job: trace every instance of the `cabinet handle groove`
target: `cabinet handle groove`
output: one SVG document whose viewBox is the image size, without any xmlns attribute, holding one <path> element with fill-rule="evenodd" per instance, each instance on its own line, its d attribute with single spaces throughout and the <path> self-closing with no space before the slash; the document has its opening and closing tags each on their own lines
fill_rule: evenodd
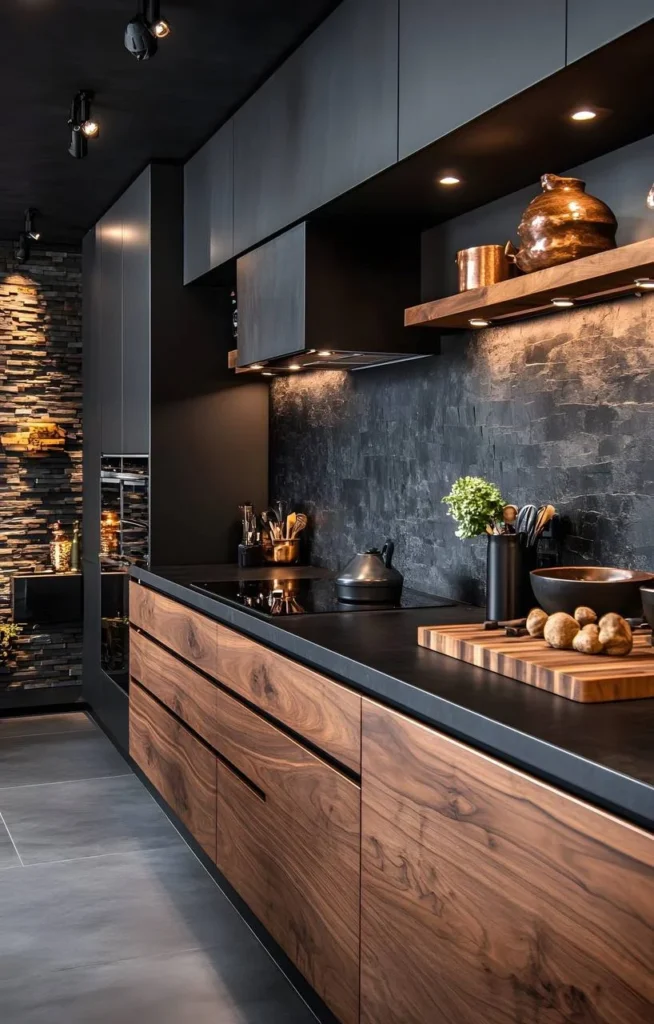
<svg viewBox="0 0 654 1024">
<path fill-rule="evenodd" d="M 252 781 L 230 761 L 221 754 L 215 751 L 218 761 L 232 774 L 241 782 L 249 788 L 255 796 L 259 798 L 262 802 L 266 802 L 266 795 L 264 791 Z"/>
</svg>

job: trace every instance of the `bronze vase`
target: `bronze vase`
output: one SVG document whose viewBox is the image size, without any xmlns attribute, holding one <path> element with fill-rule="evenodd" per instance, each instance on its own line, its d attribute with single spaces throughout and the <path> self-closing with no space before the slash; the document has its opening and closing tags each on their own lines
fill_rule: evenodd
<svg viewBox="0 0 654 1024">
<path fill-rule="evenodd" d="M 516 264 L 521 271 L 528 273 L 615 248 L 616 217 L 606 204 L 585 192 L 585 182 L 579 179 L 563 177 L 553 174 L 546 174 L 541 177 L 542 194 L 533 199 L 525 211 L 519 227 L 520 248 L 516 256 Z"/>
</svg>

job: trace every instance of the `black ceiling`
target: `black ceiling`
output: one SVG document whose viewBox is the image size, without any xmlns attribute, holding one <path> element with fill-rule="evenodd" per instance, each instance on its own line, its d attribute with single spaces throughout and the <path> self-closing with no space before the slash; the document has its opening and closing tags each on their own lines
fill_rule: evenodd
<svg viewBox="0 0 654 1024">
<path fill-rule="evenodd" d="M 123 47 L 124 27 L 137 10 L 137 0 L 0 0 L 0 61 L 4 92 L 0 109 L 0 238 L 17 238 L 26 206 L 36 207 L 42 215 L 39 224 L 45 243 L 77 241 L 140 170 L 152 159 L 186 159 L 304 36 L 338 4 L 333 0 L 162 0 L 161 11 L 173 28 L 170 36 L 160 43 L 158 55 L 140 64 Z M 70 133 L 66 123 L 71 99 L 80 88 L 92 89 L 96 95 L 94 115 L 101 124 L 101 136 L 89 144 L 89 157 L 76 161 L 67 154 Z"/>
</svg>

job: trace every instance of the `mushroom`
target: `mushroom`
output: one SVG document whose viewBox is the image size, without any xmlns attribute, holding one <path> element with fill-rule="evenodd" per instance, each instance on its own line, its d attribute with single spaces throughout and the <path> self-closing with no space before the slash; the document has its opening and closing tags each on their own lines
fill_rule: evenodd
<svg viewBox="0 0 654 1024">
<path fill-rule="evenodd" d="M 616 613 L 608 613 L 601 618 L 599 624 L 599 640 L 603 643 L 605 654 L 616 656 L 624 656 L 629 654 L 633 646 L 633 638 L 631 629 L 626 620 Z"/>
<path fill-rule="evenodd" d="M 593 609 L 585 606 L 579 606 L 574 613 L 574 617 L 582 629 L 589 624 L 593 624 L 597 622 L 597 615 Z"/>
<path fill-rule="evenodd" d="M 599 628 L 597 624 L 593 623 L 587 623 L 574 638 L 573 643 L 573 648 L 580 653 L 594 655 L 600 654 L 604 649 L 604 645 L 599 636 Z"/>
<path fill-rule="evenodd" d="M 574 639 L 580 629 L 579 623 L 570 615 L 564 612 L 558 612 L 548 617 L 544 627 L 544 637 L 547 643 L 552 647 L 558 649 L 572 649 Z"/>
<path fill-rule="evenodd" d="M 535 638 L 542 637 L 545 625 L 549 616 L 540 607 L 535 607 L 529 613 L 526 622 L 526 628 L 530 636 Z"/>
</svg>

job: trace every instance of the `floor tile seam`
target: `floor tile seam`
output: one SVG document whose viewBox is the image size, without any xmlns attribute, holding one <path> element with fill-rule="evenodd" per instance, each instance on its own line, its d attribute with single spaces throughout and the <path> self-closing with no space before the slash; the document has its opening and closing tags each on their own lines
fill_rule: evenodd
<svg viewBox="0 0 654 1024">
<path fill-rule="evenodd" d="M 20 789 L 28 789 L 52 786 L 64 785 L 73 783 L 99 781 L 108 779 L 132 777 L 136 777 L 132 771 L 127 772 L 101 776 L 82 777 L 48 782 L 24 784 L 20 783 L 12 786 L 4 786 L 0 785 L 0 793 L 12 791 Z"/>
<path fill-rule="evenodd" d="M 25 866 L 20 853 L 9 828 L 1 812 L 0 813 L 0 821 L 6 830 L 15 852 L 18 858 L 20 866 L 24 868 Z"/>
<path fill-rule="evenodd" d="M 143 855 L 169 849 L 177 849 L 178 847 L 167 843 L 162 845 L 152 846 L 141 849 L 122 850 L 99 854 L 88 855 L 84 855 L 77 857 L 63 858 L 52 860 L 25 862 L 21 865 L 26 869 L 47 867 L 70 863 L 74 863 L 92 860 L 99 860 L 123 856 L 128 857 Z"/>
</svg>

